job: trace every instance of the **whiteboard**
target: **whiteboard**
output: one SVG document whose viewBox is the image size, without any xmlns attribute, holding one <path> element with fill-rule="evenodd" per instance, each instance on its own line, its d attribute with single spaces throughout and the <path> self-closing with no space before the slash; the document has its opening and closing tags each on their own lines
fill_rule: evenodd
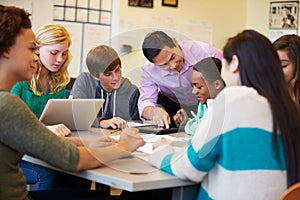
<svg viewBox="0 0 300 200">
<path fill-rule="evenodd" d="M 81 61 L 81 55 L 82 37 L 82 25 L 81 23 L 61 22 L 55 22 L 55 23 L 63 25 L 67 30 L 69 33 L 71 37 L 71 41 L 72 43 L 69 49 L 72 55 L 72 59 L 70 64 L 69 65 L 68 70 L 71 77 L 77 77 L 80 71 Z"/>
<path fill-rule="evenodd" d="M 103 43 L 108 43 L 111 33 L 112 25 L 103 25 L 99 24 L 99 20 L 108 23 L 110 23 L 109 17 L 119 18 L 117 13 L 113 17 L 110 13 L 114 7 L 111 5 L 118 4 L 118 1 L 114 0 L 82 0 L 78 1 L 74 0 L 52 0 L 50 4 L 49 1 L 41 0 L 43 1 L 33 0 L 0 0 L 0 4 L 19 7 L 23 8 L 33 15 L 30 17 L 36 19 L 35 21 L 32 20 L 32 26 L 38 28 L 46 23 L 50 23 L 61 24 L 67 29 L 70 34 L 72 43 L 70 47 L 70 51 L 72 55 L 72 59 L 70 64 L 68 68 L 69 73 L 71 77 L 77 77 L 80 72 L 84 71 L 85 57 L 88 51 L 92 48 Z M 96 24 L 90 24 L 83 22 L 79 21 L 75 22 L 70 22 L 66 21 L 61 17 L 63 10 L 56 10 L 61 7 L 56 7 L 53 5 L 63 6 L 60 8 L 65 8 L 65 5 L 77 6 L 82 7 L 86 7 L 88 1 L 91 8 L 98 12 L 98 17 L 101 17 Z M 99 14 L 104 9 L 104 14 L 103 16 Z M 71 8 L 66 10 L 71 12 L 73 8 Z M 57 18 L 62 21 L 53 20 Z M 65 15 L 71 15 L 70 12 Z M 85 14 L 79 12 L 76 14 Z"/>
<path fill-rule="evenodd" d="M 32 13 L 33 7 L 33 0 L 13 0 L 15 1 L 7 0 L 1 0 L 0 4 L 1 3 L 3 5 L 10 6 L 14 6 L 22 8 L 24 8 L 27 12 Z"/>
</svg>

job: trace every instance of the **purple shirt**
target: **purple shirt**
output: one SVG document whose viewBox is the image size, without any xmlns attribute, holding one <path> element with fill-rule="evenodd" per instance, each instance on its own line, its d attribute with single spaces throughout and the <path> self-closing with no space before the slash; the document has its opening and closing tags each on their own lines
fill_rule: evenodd
<svg viewBox="0 0 300 200">
<path fill-rule="evenodd" d="M 184 64 L 183 69 L 179 72 L 172 70 L 173 71 L 162 70 L 156 65 L 148 61 L 142 66 L 142 70 L 140 91 L 140 95 L 138 104 L 140 116 L 145 107 L 150 106 L 156 106 L 158 94 L 159 90 L 163 94 L 167 96 L 173 101 L 182 104 L 180 105 L 190 106 L 195 105 L 198 103 L 196 98 L 192 91 L 193 86 L 192 85 L 190 75 L 192 71 L 194 64 L 207 57 L 214 57 L 222 59 L 222 52 L 219 50 L 206 43 L 197 41 L 183 41 L 178 43 L 180 47 L 181 47 L 184 59 Z"/>
</svg>

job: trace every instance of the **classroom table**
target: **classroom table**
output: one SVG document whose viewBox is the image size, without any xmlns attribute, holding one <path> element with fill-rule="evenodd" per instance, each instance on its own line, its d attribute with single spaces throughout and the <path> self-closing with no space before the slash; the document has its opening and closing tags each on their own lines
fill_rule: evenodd
<svg viewBox="0 0 300 200">
<path fill-rule="evenodd" d="M 71 173 L 63 171 L 63 172 L 71 174 L 102 184 L 115 187 L 124 190 L 132 192 L 148 190 L 152 190 L 166 188 L 172 188 L 172 200 L 181 199 L 179 200 L 195 199 L 197 192 L 198 184 L 189 181 L 185 181 L 155 168 L 148 163 L 146 154 L 136 152 L 131 156 L 113 161 L 99 168 L 87 170 L 77 173 Z M 73 132 L 73 137 L 79 137 L 87 139 L 95 138 L 108 133 L 107 130 L 92 129 L 88 131 Z M 39 159 L 26 155 L 22 159 L 24 160 L 60 171 L 62 170 L 57 169 L 45 162 Z M 185 133 L 178 133 L 177 136 L 180 137 Z"/>
</svg>

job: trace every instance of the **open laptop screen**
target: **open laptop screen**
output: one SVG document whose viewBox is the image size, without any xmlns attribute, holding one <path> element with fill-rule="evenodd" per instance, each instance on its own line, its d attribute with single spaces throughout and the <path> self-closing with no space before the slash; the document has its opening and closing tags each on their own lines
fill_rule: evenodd
<svg viewBox="0 0 300 200">
<path fill-rule="evenodd" d="M 70 130 L 88 130 L 91 126 L 96 117 L 104 102 L 104 99 L 50 99 L 47 103 L 39 120 L 46 125 L 52 125 L 61 123 L 66 125 Z"/>
</svg>

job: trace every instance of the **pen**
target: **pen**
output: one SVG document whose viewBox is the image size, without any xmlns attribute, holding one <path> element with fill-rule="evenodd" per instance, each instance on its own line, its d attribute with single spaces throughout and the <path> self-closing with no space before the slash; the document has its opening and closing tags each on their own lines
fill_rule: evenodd
<svg viewBox="0 0 300 200">
<path fill-rule="evenodd" d="M 112 131 L 109 133 L 113 134 L 111 133 L 117 133 L 115 132 L 121 131 L 118 127 L 117 129 L 111 130 Z"/>
<path fill-rule="evenodd" d="M 195 118 L 197 123 L 201 122 L 200 121 L 199 119 L 193 111 L 191 109 L 191 115 Z"/>
</svg>

